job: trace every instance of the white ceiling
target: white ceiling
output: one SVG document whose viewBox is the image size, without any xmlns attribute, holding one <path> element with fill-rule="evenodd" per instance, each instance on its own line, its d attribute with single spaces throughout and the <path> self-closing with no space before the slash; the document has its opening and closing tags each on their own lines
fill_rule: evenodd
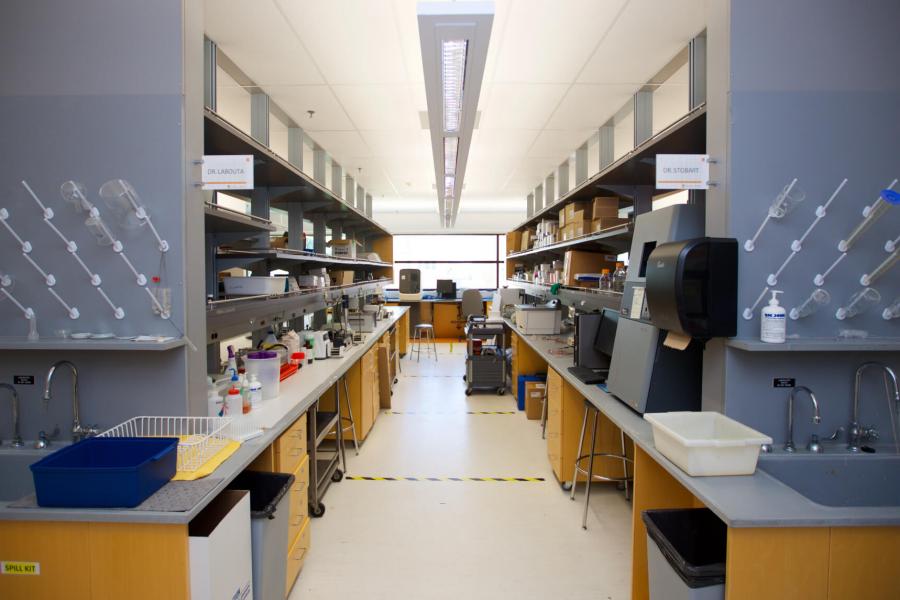
<svg viewBox="0 0 900 600">
<path fill-rule="evenodd" d="M 419 114 L 426 106 L 416 15 L 416 0 L 205 0 L 207 33 L 229 57 L 375 197 L 376 211 L 380 200 L 409 200 L 410 208 L 419 211 L 424 200 L 437 207 L 429 133 L 421 128 Z M 460 211 L 487 201 L 524 211 L 523 198 L 622 106 L 638 88 L 674 57 L 704 26 L 704 0 L 496 0 L 496 12 L 480 103 L 481 119 L 472 141 Z M 315 117 L 308 120 L 307 110 L 315 110 Z"/>
</svg>

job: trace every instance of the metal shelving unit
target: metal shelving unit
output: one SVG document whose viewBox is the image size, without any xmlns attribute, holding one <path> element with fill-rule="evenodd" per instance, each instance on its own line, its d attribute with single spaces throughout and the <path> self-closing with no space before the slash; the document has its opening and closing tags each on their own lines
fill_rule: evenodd
<svg viewBox="0 0 900 600">
<path fill-rule="evenodd" d="M 634 226 L 629 223 L 614 228 L 545 246 L 531 249 L 526 251 L 516 252 L 508 255 L 507 260 L 521 259 L 527 257 L 533 257 L 537 258 L 549 255 L 562 255 L 567 250 L 576 248 L 582 250 L 588 250 L 624 252 L 629 249 Z"/>
<path fill-rule="evenodd" d="M 176 338 L 162 342 L 137 342 L 132 340 L 110 339 L 91 339 L 79 340 L 68 338 L 44 338 L 32 341 L 23 336 L 5 336 L 0 339 L 0 350 L 48 350 L 69 351 L 82 350 L 105 351 L 166 351 L 184 346 L 186 342 L 184 338 Z"/>
<path fill-rule="evenodd" d="M 276 267 L 281 264 L 315 263 L 322 266 L 345 266 L 357 268 L 393 268 L 393 263 L 345 258 L 287 249 L 268 249 L 234 250 L 229 249 L 217 251 L 216 259 L 222 269 L 237 267 L 261 261 L 265 261 Z"/>
<path fill-rule="evenodd" d="M 269 220 L 247 214 L 214 204 L 206 201 L 204 209 L 205 219 L 205 230 L 207 234 L 240 234 L 245 233 L 250 235 L 275 231 L 275 227 Z"/>
<path fill-rule="evenodd" d="M 533 297 L 536 301 L 543 302 L 558 298 L 563 305 L 576 307 L 580 310 L 588 312 L 605 308 L 620 308 L 622 299 L 622 292 L 602 291 L 597 289 L 566 286 L 560 285 L 555 296 L 551 290 L 551 284 L 539 284 L 516 279 L 507 279 L 508 286 L 522 289 L 526 295 Z"/>
</svg>

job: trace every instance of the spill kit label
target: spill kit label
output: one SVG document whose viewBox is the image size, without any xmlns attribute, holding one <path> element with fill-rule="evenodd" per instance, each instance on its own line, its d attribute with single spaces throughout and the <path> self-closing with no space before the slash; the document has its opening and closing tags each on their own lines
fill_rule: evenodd
<svg viewBox="0 0 900 600">
<path fill-rule="evenodd" d="M 40 562 L 14 561 L 0 561 L 0 574 L 5 575 L 40 575 Z"/>
</svg>

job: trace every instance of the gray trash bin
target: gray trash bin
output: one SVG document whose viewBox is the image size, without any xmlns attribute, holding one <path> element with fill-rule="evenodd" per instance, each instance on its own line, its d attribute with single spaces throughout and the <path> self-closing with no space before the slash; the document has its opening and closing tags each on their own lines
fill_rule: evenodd
<svg viewBox="0 0 900 600">
<path fill-rule="evenodd" d="M 294 476 L 290 474 L 244 471 L 229 484 L 229 489 L 249 490 L 251 507 L 252 571 L 254 600 L 284 599 L 286 593 L 286 562 L 289 508 L 289 497 L 287 493 L 294 481 Z"/>
<path fill-rule="evenodd" d="M 647 530 L 648 571 L 650 600 L 724 600 L 724 591 L 727 527 L 711 510 L 705 509 L 676 509 L 643 511 L 642 518 Z"/>
</svg>

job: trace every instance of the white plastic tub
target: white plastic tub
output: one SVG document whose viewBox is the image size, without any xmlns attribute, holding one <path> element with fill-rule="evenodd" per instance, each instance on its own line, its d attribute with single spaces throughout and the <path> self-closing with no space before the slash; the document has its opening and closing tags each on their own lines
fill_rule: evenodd
<svg viewBox="0 0 900 600">
<path fill-rule="evenodd" d="M 655 448 L 690 476 L 713 476 L 752 475 L 755 471 L 761 445 L 773 443 L 771 438 L 717 412 L 677 412 L 645 414 L 643 418 L 652 424 Z"/>
<path fill-rule="evenodd" d="M 227 277 L 223 279 L 224 288 L 226 295 L 268 295 L 281 294 L 285 293 L 287 277 L 283 276 L 275 276 L 271 277 L 261 276 L 248 276 L 246 277 Z"/>
</svg>

